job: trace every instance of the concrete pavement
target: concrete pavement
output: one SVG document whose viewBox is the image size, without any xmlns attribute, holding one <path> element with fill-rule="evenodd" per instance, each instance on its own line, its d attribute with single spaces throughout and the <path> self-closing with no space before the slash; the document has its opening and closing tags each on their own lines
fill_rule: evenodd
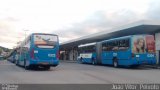
<svg viewBox="0 0 160 90">
<path fill-rule="evenodd" d="M 65 62 L 61 62 L 60 65 L 54 68 L 55 67 L 50 68 L 52 69 L 47 71 L 43 70 L 25 70 L 24 68 L 20 67 L 17 66 L 7 61 L 0 61 L 0 83 L 4 83 L 31 84 L 104 84 L 121 83 L 119 84 L 126 83 L 150 83 L 160 83 L 160 71 L 159 69 L 147 68 L 142 67 L 142 68 L 129 69 L 127 68 L 117 68 L 106 66 L 97 66 L 85 64 L 71 63 Z"/>
</svg>

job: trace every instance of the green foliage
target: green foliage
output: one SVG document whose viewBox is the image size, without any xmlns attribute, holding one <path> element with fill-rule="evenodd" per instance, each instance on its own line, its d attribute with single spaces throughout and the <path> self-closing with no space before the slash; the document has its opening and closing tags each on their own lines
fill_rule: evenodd
<svg viewBox="0 0 160 90">
<path fill-rule="evenodd" d="M 0 47 L 0 54 L 1 56 L 2 52 L 10 52 L 12 50 L 1 46 Z"/>
<path fill-rule="evenodd" d="M 2 52 L 2 48 L 0 48 L 0 56 Z"/>
</svg>

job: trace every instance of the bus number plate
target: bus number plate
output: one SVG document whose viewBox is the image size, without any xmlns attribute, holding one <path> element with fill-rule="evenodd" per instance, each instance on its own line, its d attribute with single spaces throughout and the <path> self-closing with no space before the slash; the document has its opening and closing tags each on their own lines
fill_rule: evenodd
<svg viewBox="0 0 160 90">
<path fill-rule="evenodd" d="M 48 57 L 55 57 L 55 54 L 48 54 Z"/>
</svg>

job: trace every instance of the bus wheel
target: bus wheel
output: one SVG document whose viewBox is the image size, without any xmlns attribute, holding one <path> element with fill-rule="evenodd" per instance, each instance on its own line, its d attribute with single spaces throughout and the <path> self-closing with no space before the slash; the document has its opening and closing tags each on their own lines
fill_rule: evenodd
<svg viewBox="0 0 160 90">
<path fill-rule="evenodd" d="M 19 65 L 18 60 L 16 60 L 15 63 L 17 66 Z"/>
<path fill-rule="evenodd" d="M 80 59 L 80 63 L 83 64 L 83 58 L 81 57 Z"/>
<path fill-rule="evenodd" d="M 24 60 L 24 66 L 25 70 L 29 70 L 30 68 L 30 67 L 26 65 L 26 60 Z"/>
<path fill-rule="evenodd" d="M 25 70 L 29 70 L 30 68 L 30 67 L 25 65 L 25 67 L 24 65 Z"/>
<path fill-rule="evenodd" d="M 119 59 L 115 58 L 113 60 L 113 65 L 116 69 L 118 66 L 118 60 Z"/>
<path fill-rule="evenodd" d="M 94 59 L 93 61 L 92 59 L 92 65 L 95 65 L 96 64 Z"/>
<path fill-rule="evenodd" d="M 95 63 L 93 59 L 92 61 L 92 65 L 95 65 Z"/>
</svg>

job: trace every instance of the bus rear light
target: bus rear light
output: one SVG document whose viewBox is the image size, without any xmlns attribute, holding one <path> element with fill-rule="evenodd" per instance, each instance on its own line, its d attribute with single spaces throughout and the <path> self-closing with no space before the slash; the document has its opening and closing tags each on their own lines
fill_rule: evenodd
<svg viewBox="0 0 160 90">
<path fill-rule="evenodd" d="M 59 51 L 57 51 L 56 56 L 57 59 L 59 59 L 60 55 L 59 56 Z"/>
<path fill-rule="evenodd" d="M 32 49 L 30 55 L 33 60 L 34 58 L 34 49 Z"/>
</svg>

